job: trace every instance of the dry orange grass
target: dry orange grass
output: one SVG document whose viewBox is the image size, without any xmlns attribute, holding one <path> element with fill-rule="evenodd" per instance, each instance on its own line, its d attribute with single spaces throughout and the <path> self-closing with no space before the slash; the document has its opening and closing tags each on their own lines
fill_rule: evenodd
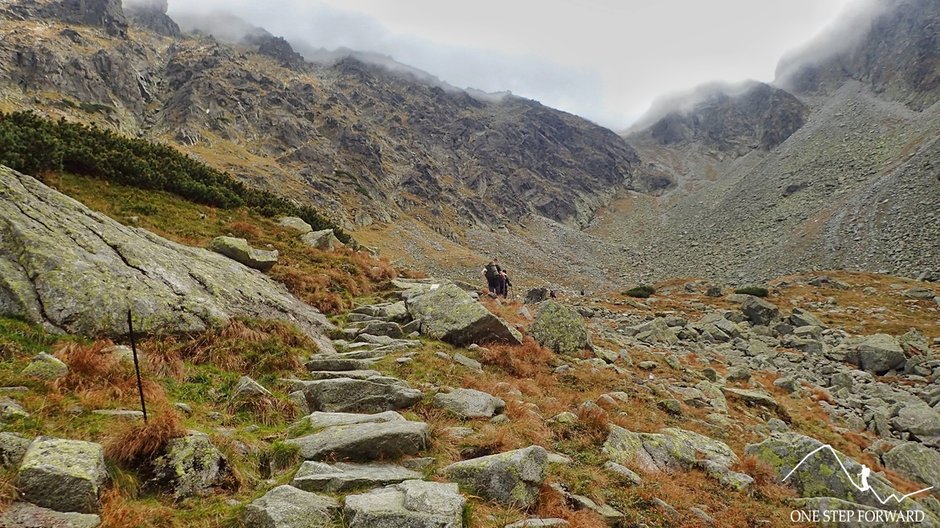
<svg viewBox="0 0 940 528">
<path fill-rule="evenodd" d="M 163 408 L 149 414 L 149 421 L 145 423 L 134 423 L 122 425 L 108 435 L 104 442 L 105 452 L 107 458 L 124 467 L 132 468 L 146 466 L 154 459 L 162 454 L 170 440 L 186 436 L 186 430 L 182 425 L 176 412 L 167 408 Z"/>
<path fill-rule="evenodd" d="M 56 379 L 52 384 L 53 391 L 64 395 L 75 394 L 84 405 L 94 408 L 116 404 L 135 404 L 139 398 L 137 380 L 133 367 L 108 350 L 113 344 L 109 341 L 97 341 L 89 345 L 74 343 L 65 344 L 56 350 L 55 355 L 69 366 L 69 370 L 66 376 Z M 158 403 L 166 401 L 166 395 L 161 385 L 148 379 L 144 379 L 142 385 L 146 401 Z"/>
<path fill-rule="evenodd" d="M 152 505 L 130 500 L 117 489 L 106 489 L 102 496 L 101 528 L 126 528 L 131 527 L 142 528 L 174 526 L 175 508 L 161 505 Z"/>
<path fill-rule="evenodd" d="M 259 396 L 239 401 L 233 401 L 228 404 L 229 410 L 233 412 L 246 411 L 250 413 L 260 424 L 268 426 L 280 423 L 293 421 L 296 417 L 297 413 L 297 408 L 289 402 L 280 399 L 274 396 Z"/>
<path fill-rule="evenodd" d="M 351 307 L 353 298 L 373 293 L 389 280 L 397 276 L 397 272 L 387 261 L 376 259 L 365 253 L 342 249 L 331 252 L 306 247 L 301 249 L 288 252 L 270 272 L 272 277 L 285 284 L 292 293 L 325 313 L 334 314 Z"/>
<path fill-rule="evenodd" d="M 531 337 L 526 337 L 522 345 L 513 345 L 497 344 L 488 346 L 481 354 L 481 362 L 488 365 L 497 366 L 513 376 L 524 378 L 530 378 L 539 373 L 547 372 L 555 355 L 549 350 L 541 346 Z"/>
<path fill-rule="evenodd" d="M 223 327 L 212 329 L 190 339 L 165 337 L 146 340 L 141 346 L 147 370 L 155 375 L 165 375 L 180 378 L 185 372 L 185 360 L 197 364 L 210 364 L 222 369 L 250 375 L 261 375 L 269 373 L 287 373 L 302 370 L 303 366 L 302 356 L 317 350 L 317 345 L 290 325 L 279 321 L 243 320 L 233 319 Z"/>
<path fill-rule="evenodd" d="M 564 497 L 557 491 L 546 485 L 542 487 L 539 497 L 539 500 L 535 508 L 538 516 L 542 518 L 559 518 L 567 520 L 570 528 L 605 528 L 607 525 L 601 516 L 588 511 L 574 511 L 568 505 Z"/>
<path fill-rule="evenodd" d="M 16 471 L 12 470 L 4 470 L 0 475 L 0 513 L 4 510 L 6 506 L 17 500 L 19 495 L 15 484 L 16 476 Z"/>
</svg>

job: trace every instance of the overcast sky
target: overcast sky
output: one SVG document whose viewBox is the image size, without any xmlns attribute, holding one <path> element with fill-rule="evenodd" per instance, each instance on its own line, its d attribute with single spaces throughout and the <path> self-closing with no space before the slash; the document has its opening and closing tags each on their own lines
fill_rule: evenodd
<svg viewBox="0 0 940 528">
<path fill-rule="evenodd" d="M 279 35 L 329 49 L 340 47 L 382 53 L 426 71 L 455 86 L 494 91 L 506 90 L 582 116 L 615 129 L 622 129 L 638 118 L 656 98 L 710 81 L 772 80 L 776 63 L 784 53 L 803 44 L 836 18 L 846 5 L 860 0 L 483 0 L 457 2 L 446 0 L 183 0 L 170 0 L 170 12 L 225 10 Z"/>
</svg>

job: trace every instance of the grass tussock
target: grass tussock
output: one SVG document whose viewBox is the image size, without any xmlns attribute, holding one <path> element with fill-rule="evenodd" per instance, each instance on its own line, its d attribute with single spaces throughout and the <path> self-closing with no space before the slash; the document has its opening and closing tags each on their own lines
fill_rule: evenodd
<svg viewBox="0 0 940 528">
<path fill-rule="evenodd" d="M 136 467 L 145 466 L 164 452 L 168 443 L 172 440 L 186 435 L 186 430 L 182 425 L 176 412 L 170 409 L 160 409 L 155 413 L 151 413 L 147 423 L 139 422 L 119 426 L 112 434 L 107 437 L 104 445 L 107 458 L 123 467 Z"/>
<path fill-rule="evenodd" d="M 551 361 L 556 357 L 551 351 L 543 347 L 530 337 L 526 337 L 522 345 L 492 345 L 483 350 L 480 357 L 481 363 L 496 366 L 514 376 L 524 378 L 530 378 L 549 369 Z"/>
<path fill-rule="evenodd" d="M 538 502 L 535 507 L 538 517 L 543 518 L 561 518 L 569 522 L 569 528 L 605 528 L 607 525 L 603 518 L 593 512 L 587 511 L 575 511 L 568 504 L 564 497 L 560 493 L 549 486 L 545 485 L 541 490 Z"/>
<path fill-rule="evenodd" d="M 736 471 L 748 474 L 754 479 L 754 488 L 757 495 L 768 500 L 779 501 L 794 498 L 798 495 L 794 489 L 780 482 L 774 469 L 768 464 L 753 456 L 743 456 L 740 461 L 733 469 Z"/>
<path fill-rule="evenodd" d="M 68 343 L 61 346 L 55 351 L 55 355 L 69 366 L 69 370 L 66 376 L 56 379 L 52 384 L 53 391 L 63 395 L 73 394 L 77 396 L 83 405 L 94 408 L 106 406 L 135 404 L 139 397 L 136 375 L 132 363 L 122 359 L 112 351 L 113 344 L 109 341 L 97 341 L 90 344 Z M 148 402 L 166 402 L 166 395 L 162 385 L 145 378 L 142 383 L 144 395 Z"/>
<path fill-rule="evenodd" d="M 280 399 L 273 395 L 269 396 L 257 396 L 246 399 L 238 400 L 234 400 L 229 403 L 229 410 L 234 413 L 241 412 L 246 412 L 250 414 L 255 421 L 262 425 L 269 426 L 292 421 L 296 418 L 297 412 L 297 408 L 289 402 Z"/>
<path fill-rule="evenodd" d="M 0 470 L 0 511 L 2 511 L 10 504 L 18 498 L 18 492 L 15 485 L 16 475 L 16 471 L 12 468 Z"/>
<path fill-rule="evenodd" d="M 144 356 L 150 372 L 157 375 L 169 375 L 179 378 L 183 373 L 186 360 L 196 365 L 209 364 L 223 370 L 236 372 L 254 377 L 295 372 L 303 368 L 303 358 L 317 350 L 316 344 L 289 324 L 276 321 L 248 320 L 232 320 L 226 326 L 210 330 L 194 338 L 181 340 L 169 338 L 150 339 L 143 343 Z"/>
<path fill-rule="evenodd" d="M 284 256 L 271 271 L 272 277 L 285 284 L 293 294 L 325 313 L 336 314 L 352 307 L 354 298 L 374 293 L 383 284 L 397 276 L 397 272 L 387 261 L 376 259 L 365 253 L 344 249 L 328 252 L 309 247 L 304 247 Z"/>
<path fill-rule="evenodd" d="M 127 497 L 119 489 L 111 488 L 104 491 L 102 497 L 101 528 L 118 528 L 135 527 L 142 528 L 175 526 L 174 517 L 177 509 L 154 502 L 140 502 Z"/>
</svg>

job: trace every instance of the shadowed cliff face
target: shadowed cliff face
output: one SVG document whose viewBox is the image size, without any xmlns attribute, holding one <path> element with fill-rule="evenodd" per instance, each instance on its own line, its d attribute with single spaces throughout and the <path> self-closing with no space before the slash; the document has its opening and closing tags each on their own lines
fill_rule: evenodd
<svg viewBox="0 0 940 528">
<path fill-rule="evenodd" d="M 287 42 L 265 33 L 236 45 L 222 44 L 207 36 L 175 38 L 169 47 L 162 35 L 173 34 L 159 5 L 134 6 L 130 21 L 141 25 L 127 38 L 111 38 L 101 32 L 102 24 L 73 24 L 38 40 L 29 29 L 30 17 L 63 20 L 52 4 L 22 0 L 13 7 L 30 15 L 4 27 L 0 53 L 7 65 L 0 67 L 0 82 L 21 87 L 22 106 L 46 108 L 121 129 L 127 133 L 174 141 L 235 175 L 299 199 L 311 201 L 354 226 L 393 220 L 402 214 L 417 215 L 450 236 L 463 227 L 478 225 L 496 227 L 535 214 L 573 225 L 584 225 L 618 190 L 656 188 L 637 176 L 638 157 L 621 137 L 586 120 L 516 97 L 473 97 L 466 92 L 428 83 L 408 72 L 396 72 L 349 57 L 327 64 L 306 64 Z M 60 107 L 63 100 L 99 105 L 91 115 Z M 30 102 L 33 93 L 56 94 Z"/>
<path fill-rule="evenodd" d="M 778 66 L 776 84 L 797 94 L 829 94 L 848 80 L 860 81 L 886 97 L 906 104 L 916 110 L 922 110 L 940 99 L 940 4 L 934 0 L 885 0 L 868 7 L 863 12 L 854 14 L 854 27 L 845 29 L 836 36 L 826 34 L 799 52 L 783 59 Z M 848 46 L 832 40 L 838 38 L 849 42 Z"/>
<path fill-rule="evenodd" d="M 649 127 L 649 134 L 663 145 L 695 141 L 724 152 L 732 152 L 742 155 L 753 149 L 771 150 L 785 140 L 803 125 L 807 109 L 799 100 L 787 92 L 762 83 L 753 83 L 749 87 L 739 93 L 718 92 L 694 104 L 691 109 L 670 112 Z"/>
</svg>

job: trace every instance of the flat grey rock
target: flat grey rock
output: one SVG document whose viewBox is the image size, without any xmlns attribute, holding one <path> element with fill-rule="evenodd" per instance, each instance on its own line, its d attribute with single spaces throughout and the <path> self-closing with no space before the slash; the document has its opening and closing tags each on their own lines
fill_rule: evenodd
<svg viewBox="0 0 940 528">
<path fill-rule="evenodd" d="M 359 464 L 338 462 L 331 464 L 322 462 L 306 461 L 300 466 L 291 483 L 295 487 L 306 491 L 335 493 L 363 487 L 375 487 L 389 485 L 407 480 L 422 479 L 421 474 L 398 465 L 383 463 L 373 463 Z"/>
</svg>

